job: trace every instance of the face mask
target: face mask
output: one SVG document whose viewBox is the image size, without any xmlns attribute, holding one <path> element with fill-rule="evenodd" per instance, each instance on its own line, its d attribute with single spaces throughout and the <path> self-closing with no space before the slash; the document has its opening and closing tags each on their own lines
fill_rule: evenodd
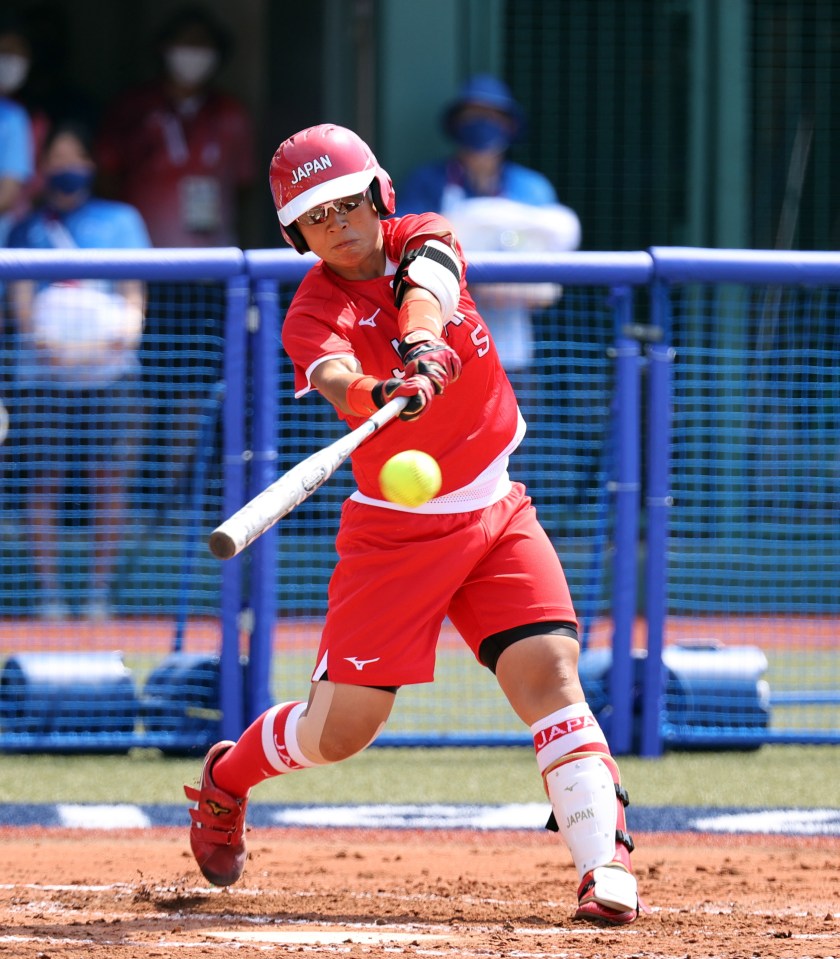
<svg viewBox="0 0 840 959">
<path fill-rule="evenodd" d="M 53 172 L 47 177 L 46 186 L 48 191 L 68 195 L 72 195 L 83 191 L 89 193 L 92 186 L 94 175 L 93 171 L 73 168 Z"/>
<path fill-rule="evenodd" d="M 173 46 L 166 53 L 166 63 L 168 71 L 173 80 L 187 86 L 197 86 L 206 81 L 214 72 L 218 63 L 218 54 L 211 48 L 207 48 L 183 46 Z"/>
<path fill-rule="evenodd" d="M 466 120 L 457 125 L 454 131 L 456 142 L 463 148 L 478 152 L 503 152 L 510 146 L 511 138 L 506 125 L 493 119 L 483 117 Z"/>
<path fill-rule="evenodd" d="M 8 95 L 17 91 L 24 83 L 29 71 L 30 62 L 28 58 L 17 54 L 6 53 L 8 54 L 0 54 L 0 94 Z"/>
</svg>

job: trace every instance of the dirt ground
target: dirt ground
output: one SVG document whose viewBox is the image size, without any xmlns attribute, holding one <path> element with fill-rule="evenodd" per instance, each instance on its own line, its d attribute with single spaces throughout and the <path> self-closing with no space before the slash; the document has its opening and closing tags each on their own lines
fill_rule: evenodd
<svg viewBox="0 0 840 959">
<path fill-rule="evenodd" d="M 554 957 L 568 959 L 840 959 L 840 839 L 638 834 L 634 860 L 642 893 L 651 911 L 628 928 L 604 929 L 571 921 L 576 876 L 565 848 L 553 834 L 524 832 L 406 831 L 266 829 L 249 833 L 251 858 L 241 882 L 229 890 L 216 890 L 204 883 L 189 854 L 186 830 L 163 829 L 120 832 L 13 829 L 0 830 L 0 955 L 22 959 L 154 959 L 233 957 L 241 959 L 292 954 L 361 957 Z"/>
</svg>

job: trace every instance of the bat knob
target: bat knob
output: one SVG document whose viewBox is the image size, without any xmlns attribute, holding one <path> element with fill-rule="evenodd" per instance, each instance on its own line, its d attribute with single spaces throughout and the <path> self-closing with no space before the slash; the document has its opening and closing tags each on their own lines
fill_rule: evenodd
<svg viewBox="0 0 840 959">
<path fill-rule="evenodd" d="M 209 547 L 212 554 L 219 559 L 223 560 L 232 558 L 237 552 L 236 544 L 231 536 L 227 533 L 220 529 L 216 529 L 211 535 L 209 539 Z"/>
</svg>

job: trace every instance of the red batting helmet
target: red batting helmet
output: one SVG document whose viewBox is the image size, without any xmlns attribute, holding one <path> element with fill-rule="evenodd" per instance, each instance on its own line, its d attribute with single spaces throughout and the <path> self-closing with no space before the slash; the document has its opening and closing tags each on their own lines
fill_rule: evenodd
<svg viewBox="0 0 840 959">
<path fill-rule="evenodd" d="M 391 179 L 365 142 L 351 130 L 333 124 L 323 124 L 305 129 L 280 144 L 273 158 L 270 169 L 270 184 L 283 235 L 299 253 L 307 253 L 308 247 L 295 221 L 312 207 L 371 189 L 374 207 L 380 216 L 391 215 L 395 209 L 395 195 Z"/>
</svg>

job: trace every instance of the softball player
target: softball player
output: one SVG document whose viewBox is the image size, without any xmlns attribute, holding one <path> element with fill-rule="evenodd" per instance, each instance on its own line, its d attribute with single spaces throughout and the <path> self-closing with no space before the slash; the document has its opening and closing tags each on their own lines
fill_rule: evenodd
<svg viewBox="0 0 840 959">
<path fill-rule="evenodd" d="M 198 788 L 185 787 L 192 809 L 191 848 L 208 881 L 225 887 L 239 879 L 246 861 L 245 814 L 250 789 L 264 779 L 303 768 L 338 762 L 366 749 L 384 727 L 401 685 L 433 681 L 435 645 L 447 615 L 478 660 L 495 675 L 513 710 L 532 731 L 538 764 L 558 828 L 568 845 L 580 877 L 576 918 L 611 924 L 632 923 L 640 910 L 623 810 L 628 800 L 603 734 L 585 700 L 577 673 L 577 623 L 563 569 L 523 486 L 508 478 L 508 459 L 526 429 L 492 340 L 466 289 L 466 260 L 448 222 L 435 213 L 384 219 L 396 209 L 392 182 L 362 139 L 343 127 L 320 124 L 282 142 L 271 163 L 270 182 L 283 234 L 300 254 L 310 250 L 321 258 L 301 283 L 283 322 L 283 346 L 294 363 L 296 397 L 316 389 L 353 428 L 395 396 L 409 398 L 400 423 L 376 434 L 351 457 L 357 489 L 344 504 L 337 541 L 338 562 L 329 585 L 329 604 L 308 701 L 279 703 L 256 720 L 236 743 L 220 741 L 207 754 Z M 406 509 L 385 500 L 377 482 L 381 467 L 392 455 L 408 447 L 425 451 L 439 462 L 444 481 L 439 495 L 420 508 Z"/>
</svg>

